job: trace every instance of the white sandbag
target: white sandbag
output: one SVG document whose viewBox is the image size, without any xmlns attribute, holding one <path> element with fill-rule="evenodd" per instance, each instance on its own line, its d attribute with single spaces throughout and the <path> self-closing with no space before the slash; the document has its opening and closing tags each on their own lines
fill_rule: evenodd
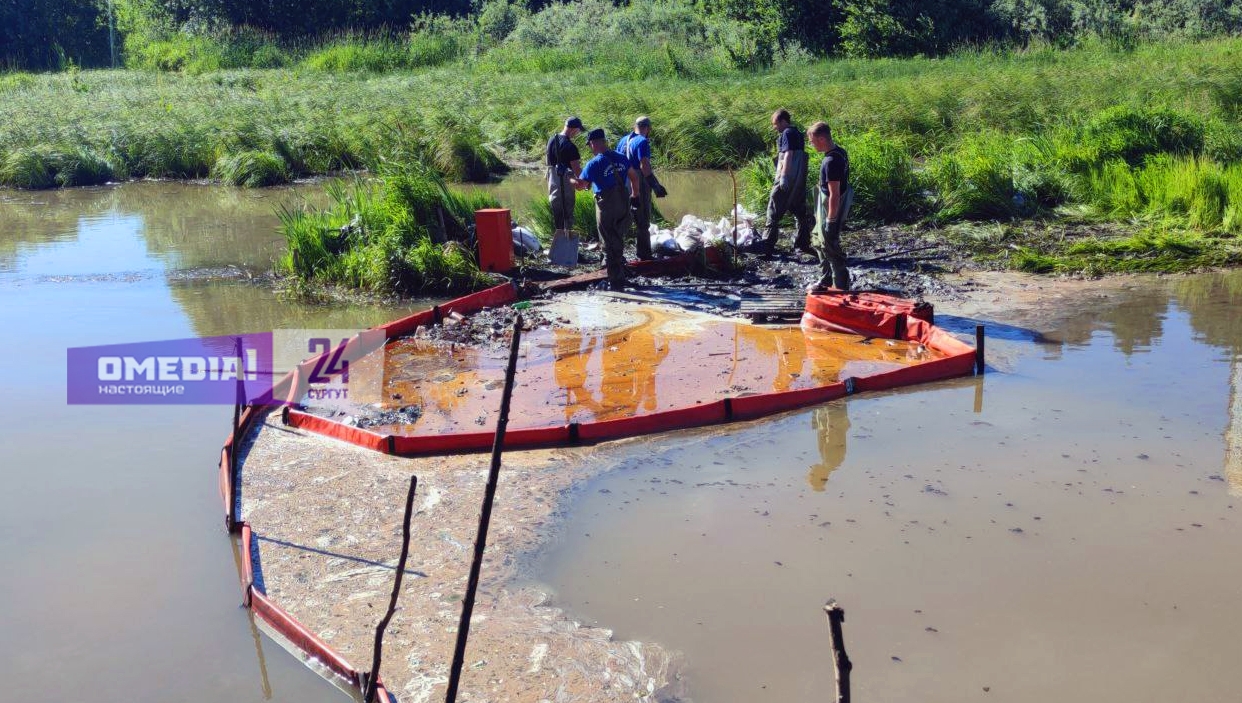
<svg viewBox="0 0 1242 703">
<path fill-rule="evenodd" d="M 673 256 L 679 254 L 682 250 L 674 238 L 671 232 L 667 231 L 659 232 L 657 229 L 657 234 L 651 237 L 651 249 L 654 254 L 660 256 Z"/>
<path fill-rule="evenodd" d="M 511 231 L 515 252 L 523 256 L 539 254 L 542 250 L 542 246 L 537 237 L 529 230 L 523 227 L 513 227 Z"/>
<path fill-rule="evenodd" d="M 675 237 L 676 244 L 684 251 L 692 251 L 701 247 L 702 243 L 698 237 L 686 232 L 683 232 Z"/>
</svg>

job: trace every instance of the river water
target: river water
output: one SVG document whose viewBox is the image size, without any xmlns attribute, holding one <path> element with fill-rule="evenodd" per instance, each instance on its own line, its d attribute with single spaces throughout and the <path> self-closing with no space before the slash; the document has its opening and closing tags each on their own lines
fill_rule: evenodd
<svg viewBox="0 0 1242 703">
<path fill-rule="evenodd" d="M 321 308 L 281 302 L 268 289 L 245 282 L 245 272 L 262 273 L 279 250 L 274 207 L 319 193 L 319 187 L 252 192 L 170 183 L 136 183 L 117 187 L 31 193 L 0 192 L 0 325 L 9 341 L 0 350 L 6 378 L 0 463 L 5 467 L 6 508 L 0 512 L 0 556 L 6 574 L 0 592 L 0 699 L 15 701 L 44 697 L 96 701 L 340 701 L 340 694 L 265 638 L 257 638 L 241 601 L 231 544 L 224 531 L 215 466 L 233 411 L 227 406 L 66 406 L 66 347 L 270 330 L 274 327 L 342 327 L 374 324 L 405 312 L 405 308 Z"/>
<path fill-rule="evenodd" d="M 225 406 L 66 406 L 66 349 L 70 347 L 265 331 L 277 328 L 348 328 L 375 325 L 426 305 L 322 307 L 283 301 L 247 278 L 267 272 L 282 249 L 275 213 L 278 207 L 324 203 L 321 184 L 253 191 L 189 184 L 159 182 L 41 192 L 0 191 L 0 326 L 9 342 L 1 347 L 7 401 L 0 406 L 0 465 L 5 467 L 7 506 L 0 514 L 0 557 L 8 576 L 0 587 L 0 700 L 31 700 L 53 690 L 60 698 L 97 701 L 339 701 L 340 694 L 256 632 L 240 602 L 240 591 L 217 493 L 216 464 L 232 411 Z M 678 217 L 705 204 L 717 216 L 730 208 L 721 188 L 695 191 L 691 183 L 728 181 L 727 175 L 672 174 L 668 214 Z M 491 188 L 518 210 L 541 189 L 539 177 L 525 173 Z"/>
<path fill-rule="evenodd" d="M 1242 682 L 1234 651 L 1242 624 L 1242 388 L 1242 272 L 1138 281 L 1094 306 L 1059 310 L 1064 320 L 1026 328 L 995 326 L 989 349 L 1004 362 L 1004 373 L 853 398 L 738 430 L 663 437 L 629 453 L 615 469 L 573 492 L 557 539 L 536 557 L 531 579 L 554 593 L 553 602 L 578 620 L 611 628 L 619 638 L 656 641 L 683 654 L 692 699 L 713 702 L 830 700 L 834 680 L 823 603 L 833 597 L 846 609 L 845 635 L 856 699 L 873 701 L 1236 701 Z M 940 323 L 969 330 L 968 321 L 943 316 Z"/>
<path fill-rule="evenodd" d="M 863 397 L 720 432 L 676 433 L 629 445 L 618 468 L 571 494 L 558 537 L 531 563 L 532 579 L 547 585 L 571 615 L 681 651 L 695 701 L 824 700 L 832 683 L 821 605 L 831 595 L 844 605 L 856 694 L 871 701 L 1234 700 L 1242 681 L 1231 650 L 1242 625 L 1242 560 L 1238 556 L 1242 445 L 1235 430 L 1242 276 L 1229 273 L 1139 282 L 1104 305 L 1073 311 L 1061 322 L 998 330 L 990 346 L 1010 363 L 988 377 Z M 8 401 L 1 406 L 7 506 L 0 514 L 0 554 L 7 576 L 0 587 L 0 669 L 6 701 L 46 695 L 95 701 L 329 701 L 341 695 L 255 631 L 244 611 L 217 495 L 215 462 L 232 413 L 229 407 L 98 407 L 65 405 L 66 347 L 305 327 L 367 327 L 421 306 L 316 307 L 281 300 L 247 276 L 264 272 L 280 249 L 273 210 L 320 194 L 320 186 L 251 191 L 165 183 L 136 183 L 115 187 L 32 193 L 0 192 L 0 323 L 10 341 L 1 350 Z M 727 212 L 726 177 L 669 176 L 668 216 Z M 537 176 L 506 186 L 538 190 Z"/>
</svg>

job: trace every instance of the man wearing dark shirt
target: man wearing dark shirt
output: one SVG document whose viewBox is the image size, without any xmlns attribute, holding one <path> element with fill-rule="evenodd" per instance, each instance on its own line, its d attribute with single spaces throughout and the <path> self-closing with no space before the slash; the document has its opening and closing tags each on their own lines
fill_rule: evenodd
<svg viewBox="0 0 1242 703">
<path fill-rule="evenodd" d="M 582 168 L 580 177 L 572 179 L 573 186 L 581 190 L 591 188 L 595 196 L 597 226 L 604 245 L 609 288 L 615 291 L 624 288 L 624 237 L 631 227 L 631 207 L 637 208 L 640 186 L 636 171 L 630 167 L 625 156 L 608 148 L 603 128 L 589 132 L 588 141 L 594 157 Z"/>
<path fill-rule="evenodd" d="M 787 212 L 793 215 L 797 228 L 794 248 L 811 254 L 810 235 L 812 224 L 807 212 L 806 194 L 807 160 L 803 136 L 792 124 L 790 113 L 782 108 L 772 115 L 772 126 L 779 133 L 775 183 L 771 192 L 766 213 L 767 227 L 766 237 L 761 247 L 762 254 L 770 254 L 774 252 L 779 233 L 780 221 Z"/>
<path fill-rule="evenodd" d="M 566 121 L 562 131 L 552 136 L 547 144 L 545 160 L 548 168 L 548 177 L 547 182 L 555 232 L 554 238 L 567 237 L 573 226 L 575 193 L 571 180 L 579 175 L 581 166 L 580 153 L 572 139 L 583 130 L 582 121 L 577 117 L 572 117 Z"/>
<path fill-rule="evenodd" d="M 849 162 L 847 152 L 833 141 L 829 126 L 823 122 L 817 122 L 806 132 L 814 149 L 824 155 L 816 191 L 816 222 L 813 234 L 813 242 L 821 264 L 821 278 L 810 288 L 821 289 L 831 287 L 841 290 L 848 290 L 850 286 L 850 276 L 846 264 L 846 256 L 840 242 L 840 234 L 852 200 L 852 189 L 849 184 Z"/>
</svg>

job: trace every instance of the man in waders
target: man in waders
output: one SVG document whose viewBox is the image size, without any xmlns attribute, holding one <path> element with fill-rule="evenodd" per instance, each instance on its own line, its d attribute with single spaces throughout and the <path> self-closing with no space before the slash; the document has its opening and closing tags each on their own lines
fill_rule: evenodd
<svg viewBox="0 0 1242 703">
<path fill-rule="evenodd" d="M 604 246 L 609 288 L 613 290 L 623 289 L 625 281 L 624 237 L 631 227 L 631 207 L 637 208 L 640 188 L 637 172 L 631 168 L 625 156 L 608 148 L 603 128 L 589 132 L 588 140 L 593 156 L 582 169 L 579 177 L 572 179 L 573 186 L 581 190 L 591 187 L 595 197 L 597 226 Z"/>
<path fill-rule="evenodd" d="M 840 242 L 840 235 L 853 199 L 853 190 L 849 184 L 849 162 L 847 152 L 833 141 L 829 125 L 821 121 L 809 128 L 807 134 L 814 148 L 824 155 L 816 191 L 816 222 L 812 236 L 815 249 L 820 260 L 821 276 L 808 290 L 822 290 L 830 287 L 841 290 L 848 290 L 850 286 L 850 276 L 846 266 L 846 256 Z"/>
<path fill-rule="evenodd" d="M 803 135 L 792 125 L 790 113 L 783 108 L 773 113 L 771 123 L 774 129 L 779 133 L 775 183 L 771 191 L 766 214 L 767 230 L 765 239 L 759 247 L 759 252 L 765 255 L 773 254 L 779 234 L 780 223 L 786 212 L 793 215 L 797 228 L 794 249 L 812 254 L 810 238 L 812 222 L 808 215 L 806 197 L 806 184 L 808 163 Z"/>
<path fill-rule="evenodd" d="M 651 129 L 651 119 L 643 115 L 635 121 L 634 131 L 621 138 L 617 145 L 616 151 L 624 155 L 630 167 L 636 171 L 640 185 L 638 206 L 632 210 L 637 255 L 640 260 L 652 260 L 650 227 L 652 207 L 651 200 L 653 192 L 656 197 L 664 197 L 668 193 L 654 174 L 650 162 L 651 154 L 649 136 Z"/>
<path fill-rule="evenodd" d="M 579 117 L 570 117 L 565 123 L 563 130 L 550 138 L 546 148 L 546 163 L 548 167 L 548 175 L 547 182 L 554 227 L 553 249 L 557 249 L 557 241 L 570 239 L 574 223 L 574 214 L 575 192 L 571 180 L 578 176 L 581 167 L 580 152 L 572 140 L 584 129 Z M 576 250 L 576 243 L 572 248 Z"/>
</svg>

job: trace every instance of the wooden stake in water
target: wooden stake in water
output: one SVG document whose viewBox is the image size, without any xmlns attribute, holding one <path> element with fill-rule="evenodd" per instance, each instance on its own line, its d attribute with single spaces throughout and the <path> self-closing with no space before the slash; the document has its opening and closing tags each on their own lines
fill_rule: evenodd
<svg viewBox="0 0 1242 703">
<path fill-rule="evenodd" d="M 417 486 L 417 476 L 412 476 L 406 502 L 403 521 L 402 543 L 396 568 L 393 590 L 390 599 L 388 610 L 376 629 L 372 667 L 369 673 L 365 675 L 364 703 L 372 703 L 376 696 L 382 656 L 382 644 L 384 633 L 395 612 L 408 557 L 411 529 L 412 509 Z"/>
<path fill-rule="evenodd" d="M 985 368 L 985 346 L 984 325 L 978 324 L 976 327 L 976 348 L 975 369 L 976 375 L 980 375 L 984 374 Z"/>
<path fill-rule="evenodd" d="M 486 543 L 487 535 L 494 498 L 497 487 L 505 432 L 507 426 L 510 404 L 514 385 L 523 319 L 518 313 L 514 323 L 510 352 L 505 378 L 501 404 L 495 434 L 488 480 L 486 485 L 475 545 L 475 549 L 458 629 L 456 645 L 445 699 L 446 703 L 455 703 L 464 659 L 470 624 Z"/>
<path fill-rule="evenodd" d="M 836 688 L 835 696 L 833 700 L 837 703 L 850 703 L 850 673 L 852 669 L 852 665 L 845 650 L 842 627 L 845 615 L 843 609 L 836 603 L 835 599 L 831 599 L 824 605 L 824 611 L 827 615 L 830 632 L 830 642 L 834 657 L 833 661 L 835 674 Z"/>
</svg>

